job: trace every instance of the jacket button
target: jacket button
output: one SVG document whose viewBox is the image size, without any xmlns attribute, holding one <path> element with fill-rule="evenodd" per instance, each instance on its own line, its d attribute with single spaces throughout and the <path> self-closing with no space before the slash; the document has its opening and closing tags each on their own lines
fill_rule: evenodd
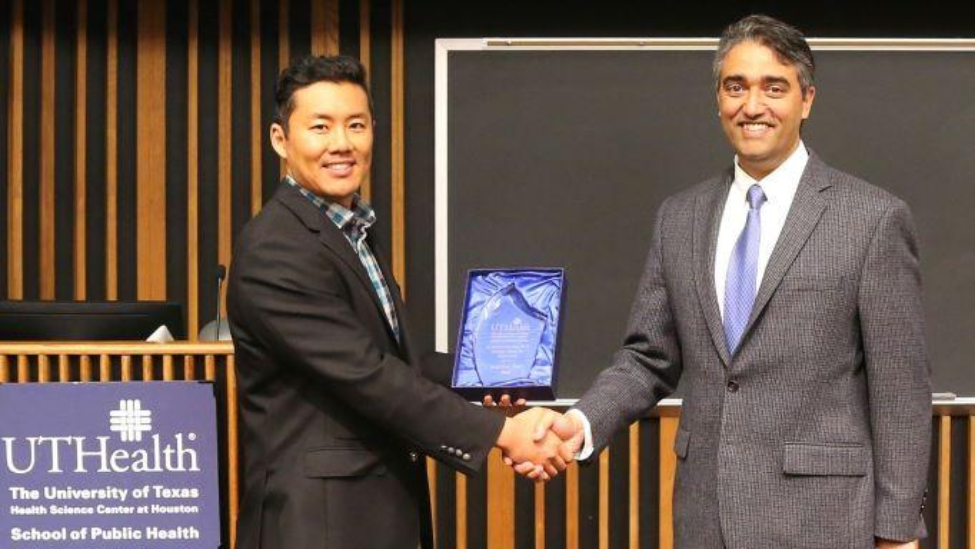
<svg viewBox="0 0 975 549">
<path fill-rule="evenodd" d="M 736 381 L 732 380 L 727 383 L 727 391 L 731 393 L 736 393 L 739 389 L 739 385 Z"/>
<path fill-rule="evenodd" d="M 470 461 L 471 459 L 471 455 L 468 453 L 464 453 L 462 457 L 463 460 L 466 461 Z"/>
<path fill-rule="evenodd" d="M 410 451 L 409 454 L 409 458 L 412 462 L 416 463 L 419 459 L 419 454 L 415 451 Z"/>
</svg>

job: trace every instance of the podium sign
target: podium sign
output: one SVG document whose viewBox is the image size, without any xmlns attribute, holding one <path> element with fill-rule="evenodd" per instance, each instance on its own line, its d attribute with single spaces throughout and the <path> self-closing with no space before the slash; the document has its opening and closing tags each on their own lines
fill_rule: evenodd
<svg viewBox="0 0 975 549">
<path fill-rule="evenodd" d="M 221 545 L 214 385 L 197 382 L 137 382 L 125 383 L 0 384 L 0 478 L 0 548 L 130 548 L 215 549 Z"/>
<path fill-rule="evenodd" d="M 554 400 L 559 323 L 564 287 L 564 273 L 562 269 L 499 269 L 495 270 L 474 270 L 469 273 L 453 377 L 453 389 L 468 398 L 478 400 L 491 393 L 495 398 L 506 393 L 513 397 L 540 400 Z"/>
</svg>

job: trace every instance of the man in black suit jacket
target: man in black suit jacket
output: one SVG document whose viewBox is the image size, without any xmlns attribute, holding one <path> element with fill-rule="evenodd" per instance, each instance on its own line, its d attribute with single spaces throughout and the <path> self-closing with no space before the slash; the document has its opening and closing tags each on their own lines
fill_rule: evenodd
<svg viewBox="0 0 975 549">
<path fill-rule="evenodd" d="M 478 471 L 495 444 L 511 459 L 545 464 L 551 476 L 566 466 L 554 434 L 541 444 L 532 444 L 530 428 L 543 409 L 509 419 L 471 404 L 423 376 L 415 358 L 398 288 L 373 237 L 367 233 L 376 216 L 356 192 L 370 169 L 373 138 L 373 113 L 362 66 L 350 57 L 308 57 L 281 73 L 277 88 L 278 120 L 271 128 L 271 144 L 286 163 L 288 173 L 272 200 L 245 228 L 237 242 L 228 290 L 228 309 L 235 347 L 245 460 L 243 499 L 238 525 L 239 549 L 401 548 L 432 547 L 425 461 L 427 454 L 467 474 Z"/>
</svg>

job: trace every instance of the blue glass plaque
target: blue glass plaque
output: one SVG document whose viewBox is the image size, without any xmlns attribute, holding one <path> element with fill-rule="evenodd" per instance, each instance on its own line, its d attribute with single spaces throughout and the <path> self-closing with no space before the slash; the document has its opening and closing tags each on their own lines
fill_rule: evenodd
<svg viewBox="0 0 975 549">
<path fill-rule="evenodd" d="M 564 286 L 564 272 L 560 269 L 507 269 L 503 270 L 474 270 L 469 273 L 453 378 L 453 389 L 473 400 L 479 400 L 489 393 L 496 397 L 506 393 L 513 397 L 540 400 L 554 400 L 555 367 L 558 344 L 559 317 Z"/>
</svg>

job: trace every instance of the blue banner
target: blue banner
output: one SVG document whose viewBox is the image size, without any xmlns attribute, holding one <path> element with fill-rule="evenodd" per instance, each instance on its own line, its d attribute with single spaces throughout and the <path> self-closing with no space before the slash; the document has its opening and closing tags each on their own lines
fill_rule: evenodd
<svg viewBox="0 0 975 549">
<path fill-rule="evenodd" d="M 141 383 L 106 383 L 0 384 L 0 548 L 214 549 L 220 546 L 218 452 L 213 384 L 196 382 L 145 382 Z"/>
</svg>

